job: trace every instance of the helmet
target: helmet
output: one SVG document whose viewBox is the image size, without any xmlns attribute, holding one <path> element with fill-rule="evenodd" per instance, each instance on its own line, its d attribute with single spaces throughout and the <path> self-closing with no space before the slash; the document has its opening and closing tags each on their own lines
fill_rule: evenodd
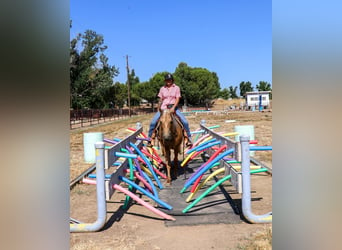
<svg viewBox="0 0 342 250">
<path fill-rule="evenodd" d="M 172 82 L 174 80 L 172 74 L 168 73 L 167 73 L 164 78 L 165 82 L 166 80 L 170 80 L 171 78 Z"/>
</svg>

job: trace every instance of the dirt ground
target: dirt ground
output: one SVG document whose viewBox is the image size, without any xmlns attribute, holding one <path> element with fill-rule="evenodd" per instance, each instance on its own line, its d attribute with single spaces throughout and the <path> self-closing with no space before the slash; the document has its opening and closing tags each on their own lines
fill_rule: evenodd
<svg viewBox="0 0 342 250">
<path fill-rule="evenodd" d="M 166 249 L 271 249 L 269 242 L 262 237 L 271 230 L 272 224 L 251 224 L 242 219 L 240 224 L 229 224 L 225 223 L 188 226 L 166 226 L 164 221 L 144 207 L 134 203 L 127 212 L 122 213 L 120 207 L 124 203 L 125 195 L 117 191 L 107 204 L 107 221 L 105 227 L 100 232 L 78 233 L 70 233 L 70 249 L 80 250 L 87 249 Z M 187 116 L 191 131 L 198 129 L 201 120 L 205 118 L 207 126 L 220 125 L 215 131 L 220 132 L 233 132 L 236 125 L 254 125 L 255 133 L 255 138 L 260 146 L 272 145 L 272 112 L 235 112 L 211 114 L 202 114 Z M 103 132 L 105 138 L 124 138 L 131 133 L 126 128 L 131 127 L 135 128 L 137 122 L 142 122 L 143 130 L 146 134 L 152 114 L 100 125 L 95 127 L 72 130 L 70 134 L 70 181 L 75 178 L 92 165 L 84 162 L 83 147 L 83 132 Z M 93 223 L 97 220 L 96 195 L 95 186 L 82 184 L 78 184 L 70 192 L 70 217 L 86 223 Z M 272 175 L 265 173 L 251 175 L 252 212 L 257 215 L 272 212 Z M 255 152 L 255 158 L 272 168 L 272 151 Z M 236 192 L 233 186 L 227 184 L 225 188 L 236 204 L 241 207 L 241 195 Z M 145 201 L 150 202 L 150 199 L 144 196 Z M 249 247 L 251 243 L 253 241 L 253 247 Z"/>
</svg>

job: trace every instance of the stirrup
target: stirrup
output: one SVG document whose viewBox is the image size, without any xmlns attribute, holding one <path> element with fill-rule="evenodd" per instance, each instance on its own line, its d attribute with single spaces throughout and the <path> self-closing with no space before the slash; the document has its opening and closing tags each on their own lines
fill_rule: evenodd
<svg viewBox="0 0 342 250">
<path fill-rule="evenodd" d="M 193 144 L 192 143 L 190 139 L 188 138 L 187 137 L 186 147 L 190 147 L 188 148 L 192 147 Z"/>
</svg>

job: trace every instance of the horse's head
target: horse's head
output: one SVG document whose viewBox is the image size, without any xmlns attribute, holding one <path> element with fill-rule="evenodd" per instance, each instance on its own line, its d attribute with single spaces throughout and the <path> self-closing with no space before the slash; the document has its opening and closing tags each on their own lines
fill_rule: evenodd
<svg viewBox="0 0 342 250">
<path fill-rule="evenodd" d="M 162 111 L 160 119 L 160 135 L 163 140 L 167 141 L 171 141 L 173 138 L 173 132 L 172 132 L 174 127 L 173 123 L 175 122 L 173 118 L 173 116 L 169 109 L 167 109 Z"/>
</svg>

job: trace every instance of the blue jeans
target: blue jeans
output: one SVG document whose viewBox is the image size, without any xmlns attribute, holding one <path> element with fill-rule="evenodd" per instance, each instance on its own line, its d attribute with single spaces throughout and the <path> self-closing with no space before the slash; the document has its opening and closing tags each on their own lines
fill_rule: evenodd
<svg viewBox="0 0 342 250">
<path fill-rule="evenodd" d="M 179 117 L 181 121 L 184 126 L 186 132 L 189 139 L 191 139 L 191 135 L 188 121 L 187 120 L 183 114 L 177 109 L 175 111 L 177 116 Z M 154 116 L 151 121 L 149 130 L 148 135 L 148 137 L 151 137 L 154 130 L 160 117 L 160 113 L 158 110 Z"/>
</svg>

